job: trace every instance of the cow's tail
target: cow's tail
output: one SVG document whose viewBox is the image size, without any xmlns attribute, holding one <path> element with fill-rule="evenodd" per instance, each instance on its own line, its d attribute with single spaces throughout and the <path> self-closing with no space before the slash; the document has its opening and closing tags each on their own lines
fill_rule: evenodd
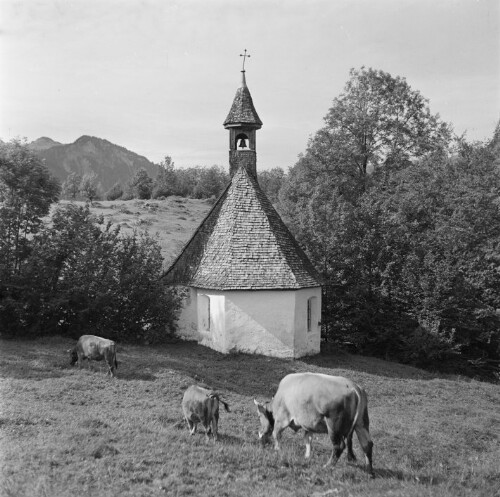
<svg viewBox="0 0 500 497">
<path fill-rule="evenodd" d="M 219 394 L 215 392 L 213 392 L 208 395 L 209 398 L 213 398 L 217 399 L 218 402 L 223 404 L 225 409 L 227 412 L 231 412 L 229 408 L 229 406 L 225 401 L 221 399 Z"/>
<path fill-rule="evenodd" d="M 356 412 L 353 421 L 352 425 L 346 438 L 348 440 L 352 437 L 354 429 L 355 429 L 359 416 L 361 416 L 364 408 L 364 405 L 363 398 L 359 391 L 358 392 L 359 387 L 355 386 L 354 390 L 356 394 L 358 402 L 357 403 Z"/>
</svg>

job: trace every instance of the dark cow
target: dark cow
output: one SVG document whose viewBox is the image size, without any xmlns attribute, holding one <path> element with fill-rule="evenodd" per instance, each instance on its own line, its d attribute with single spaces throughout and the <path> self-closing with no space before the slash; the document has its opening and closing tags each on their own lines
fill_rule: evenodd
<svg viewBox="0 0 500 497">
<path fill-rule="evenodd" d="M 270 439 L 271 433 L 275 443 L 275 449 L 280 450 L 279 442 L 282 431 L 288 426 L 297 432 L 301 427 L 305 430 L 306 458 L 310 458 L 312 433 L 328 433 L 333 445 L 332 454 L 327 464 L 335 465 L 347 444 L 349 461 L 356 460 L 352 447 L 352 437 L 355 430 L 365 455 L 369 472 L 373 475 L 372 460 L 373 443 L 369 433 L 369 422 L 366 391 L 347 378 L 311 373 L 298 373 L 285 376 L 281 381 L 275 396 L 270 403 L 262 404 L 254 399 L 261 423 L 259 437 L 264 444 Z"/>
<path fill-rule="evenodd" d="M 114 341 L 96 336 L 92 335 L 82 335 L 79 339 L 75 347 L 69 350 L 70 358 L 70 364 L 74 365 L 77 361 L 80 368 L 83 360 L 84 359 L 98 361 L 104 360 L 108 366 L 109 370 L 108 372 L 111 376 L 115 376 L 115 369 L 117 369 L 118 365 L 116 358 L 116 345 Z"/>
<path fill-rule="evenodd" d="M 209 435 L 211 432 L 215 441 L 218 439 L 219 402 L 223 404 L 227 412 L 230 412 L 228 404 L 221 399 L 219 394 L 213 391 L 196 385 L 191 385 L 184 394 L 182 402 L 182 409 L 187 423 L 192 436 L 196 431 L 198 423 L 202 423 L 208 441 Z"/>
</svg>

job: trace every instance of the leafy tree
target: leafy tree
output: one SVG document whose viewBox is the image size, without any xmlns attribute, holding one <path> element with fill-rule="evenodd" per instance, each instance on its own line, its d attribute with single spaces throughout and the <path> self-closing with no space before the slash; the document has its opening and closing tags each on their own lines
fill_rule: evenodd
<svg viewBox="0 0 500 497">
<path fill-rule="evenodd" d="M 22 306 L 18 306 L 14 315 L 17 324 L 35 334 L 68 334 L 75 337 L 92 329 L 102 336 L 125 341 L 158 341 L 165 338 L 168 329 L 173 330 L 178 301 L 174 292 L 163 284 L 159 278 L 162 270 L 162 259 L 158 242 L 146 234 L 135 233 L 129 236 L 122 234 L 119 226 L 104 223 L 102 217 L 92 216 L 88 206 L 82 207 L 71 204 L 57 208 L 52 217 L 52 222 L 33 239 L 34 250 L 27 269 L 30 281 L 25 283 Z"/>
<path fill-rule="evenodd" d="M 158 174 L 153 184 L 152 194 L 152 198 L 166 197 L 178 194 L 178 185 L 177 176 L 171 156 L 166 156 L 163 162 L 159 164 Z"/>
<path fill-rule="evenodd" d="M 82 176 L 75 172 L 71 172 L 65 180 L 62 185 L 62 196 L 68 199 L 75 200 L 80 193 L 80 187 L 82 183 Z"/>
<path fill-rule="evenodd" d="M 220 166 L 215 165 L 209 168 L 198 168 L 197 182 L 193 189 L 192 196 L 195 198 L 203 198 L 218 197 L 227 185 L 228 181 L 228 176 Z"/>
<path fill-rule="evenodd" d="M 152 191 L 153 187 L 153 180 L 149 176 L 145 168 L 140 168 L 135 174 L 129 183 L 130 189 L 134 196 L 134 198 L 143 199 L 147 199 L 151 198 Z"/>
<path fill-rule="evenodd" d="M 80 192 L 84 199 L 91 203 L 99 197 L 99 193 L 98 180 L 97 174 L 92 171 L 83 175 L 80 185 Z"/>
<path fill-rule="evenodd" d="M 404 78 L 392 76 L 382 71 L 362 68 L 350 71 L 350 78 L 340 96 L 334 99 L 333 104 L 325 117 L 325 126 L 317 132 L 310 141 L 306 152 L 290 171 L 281 194 L 281 211 L 289 213 L 289 218 L 292 222 L 308 202 L 310 194 L 317 185 L 334 182 L 330 190 L 332 195 L 340 195 L 354 203 L 370 186 L 370 182 L 383 181 L 393 171 L 409 166 L 413 160 L 437 150 L 446 149 L 450 141 L 451 131 L 449 126 L 441 122 L 438 115 L 431 114 L 427 101 L 418 91 L 412 89 Z"/>
<path fill-rule="evenodd" d="M 449 363 L 462 372 L 478 371 L 491 377 L 493 369 L 500 359 L 499 273 L 500 225 L 498 194 L 500 190 L 497 138 L 487 144 L 469 143 L 460 138 L 452 148 L 449 127 L 430 114 L 425 100 L 400 78 L 393 78 L 383 72 L 363 69 L 351 72 L 351 80 L 326 117 L 326 126 L 315 135 L 304 154 L 290 170 L 280 191 L 279 208 L 325 280 L 322 318 L 324 339 L 354 344 L 358 350 L 423 366 L 440 367 Z"/>
<path fill-rule="evenodd" d="M 36 155 L 28 148 L 27 144 L 17 140 L 4 144 L 0 144 L 0 256 L 1 280 L 6 283 L 14 274 L 19 273 L 22 263 L 29 254 L 29 239 L 39 230 L 42 223 L 42 218 L 49 213 L 50 205 L 58 199 L 60 192 L 60 185 Z"/>
<path fill-rule="evenodd" d="M 106 200 L 116 200 L 122 197 L 123 193 L 124 193 L 123 188 L 120 182 L 116 182 L 105 195 Z"/>
<path fill-rule="evenodd" d="M 282 168 L 277 167 L 269 170 L 264 170 L 258 173 L 258 178 L 259 184 L 266 195 L 273 204 L 278 202 L 279 196 L 279 192 L 284 182 L 285 178 L 285 173 Z"/>
</svg>

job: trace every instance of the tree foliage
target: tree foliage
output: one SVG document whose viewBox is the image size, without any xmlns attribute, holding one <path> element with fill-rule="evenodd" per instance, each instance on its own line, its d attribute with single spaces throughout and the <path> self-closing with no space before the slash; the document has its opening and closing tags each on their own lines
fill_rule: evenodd
<svg viewBox="0 0 500 497">
<path fill-rule="evenodd" d="M 97 174 L 92 171 L 84 174 L 81 180 L 80 187 L 79 191 L 81 196 L 87 201 L 91 203 L 95 200 L 99 198 L 99 187 Z"/>
<path fill-rule="evenodd" d="M 81 175 L 75 172 L 71 172 L 65 180 L 62 185 L 62 197 L 71 200 L 75 200 L 79 197 L 80 193 L 80 188 L 82 183 L 82 179 Z"/>
<path fill-rule="evenodd" d="M 29 240 L 39 230 L 42 223 L 42 218 L 49 213 L 50 205 L 58 199 L 60 192 L 60 185 L 36 155 L 22 142 L 15 140 L 7 144 L 0 144 L 0 272 L 2 281 L 8 281 L 12 275 L 19 273 L 23 262 L 30 252 Z"/>
<path fill-rule="evenodd" d="M 492 375 L 500 360 L 500 168 L 494 139 L 490 144 L 468 143 L 462 139 L 451 142 L 449 127 L 430 114 L 425 99 L 403 80 L 379 71 L 362 69 L 353 72 L 343 94 L 336 99 L 325 120 L 326 126 L 312 138 L 305 153 L 291 169 L 281 190 L 279 208 L 324 278 L 323 331 L 325 340 L 354 345 L 358 350 L 423 366 L 451 364 L 465 372 L 481 370 L 482 374 Z"/>
<path fill-rule="evenodd" d="M 144 233 L 122 234 L 119 226 L 114 226 L 91 214 L 89 206 L 81 207 L 70 204 L 56 207 L 49 221 L 44 222 L 52 203 L 58 199 L 59 185 L 23 143 L 15 142 L 1 148 L 0 152 L 0 253 L 0 331 L 14 335 L 68 334 L 75 337 L 84 333 L 95 333 L 106 337 L 129 341 L 141 340 L 158 341 L 164 338 L 169 330 L 173 330 L 179 299 L 174 291 L 163 284 L 159 277 L 162 272 L 162 259 L 158 241 Z"/>
<path fill-rule="evenodd" d="M 140 168 L 135 174 L 131 180 L 129 184 L 129 188 L 134 198 L 143 199 L 150 199 L 152 194 L 153 186 L 153 181 L 144 168 Z"/>
<path fill-rule="evenodd" d="M 285 173 L 283 169 L 276 166 L 275 168 L 264 170 L 258 173 L 258 181 L 260 186 L 270 201 L 274 204 L 278 202 L 280 190 L 285 180 Z"/>
</svg>

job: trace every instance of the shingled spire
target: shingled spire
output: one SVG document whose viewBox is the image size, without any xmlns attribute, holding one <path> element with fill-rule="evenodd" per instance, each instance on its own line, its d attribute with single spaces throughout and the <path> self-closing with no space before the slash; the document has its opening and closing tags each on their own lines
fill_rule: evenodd
<svg viewBox="0 0 500 497">
<path fill-rule="evenodd" d="M 319 278 L 314 268 L 257 183 L 255 133 L 263 125 L 253 105 L 243 69 L 241 85 L 238 89 L 228 116 L 223 124 L 230 132 L 230 146 L 229 155 L 231 179 L 230 183 L 165 276 L 170 283 L 217 290 L 230 290 L 299 289 L 319 286 Z"/>
<path fill-rule="evenodd" d="M 246 83 L 245 70 L 241 70 L 242 77 L 240 86 L 237 91 L 228 115 L 223 124 L 225 128 L 229 130 L 229 154 L 230 172 L 231 178 L 240 167 L 244 167 L 250 175 L 257 179 L 256 166 L 256 131 L 262 127 L 262 123 L 255 109 L 251 95 Z"/>
</svg>

